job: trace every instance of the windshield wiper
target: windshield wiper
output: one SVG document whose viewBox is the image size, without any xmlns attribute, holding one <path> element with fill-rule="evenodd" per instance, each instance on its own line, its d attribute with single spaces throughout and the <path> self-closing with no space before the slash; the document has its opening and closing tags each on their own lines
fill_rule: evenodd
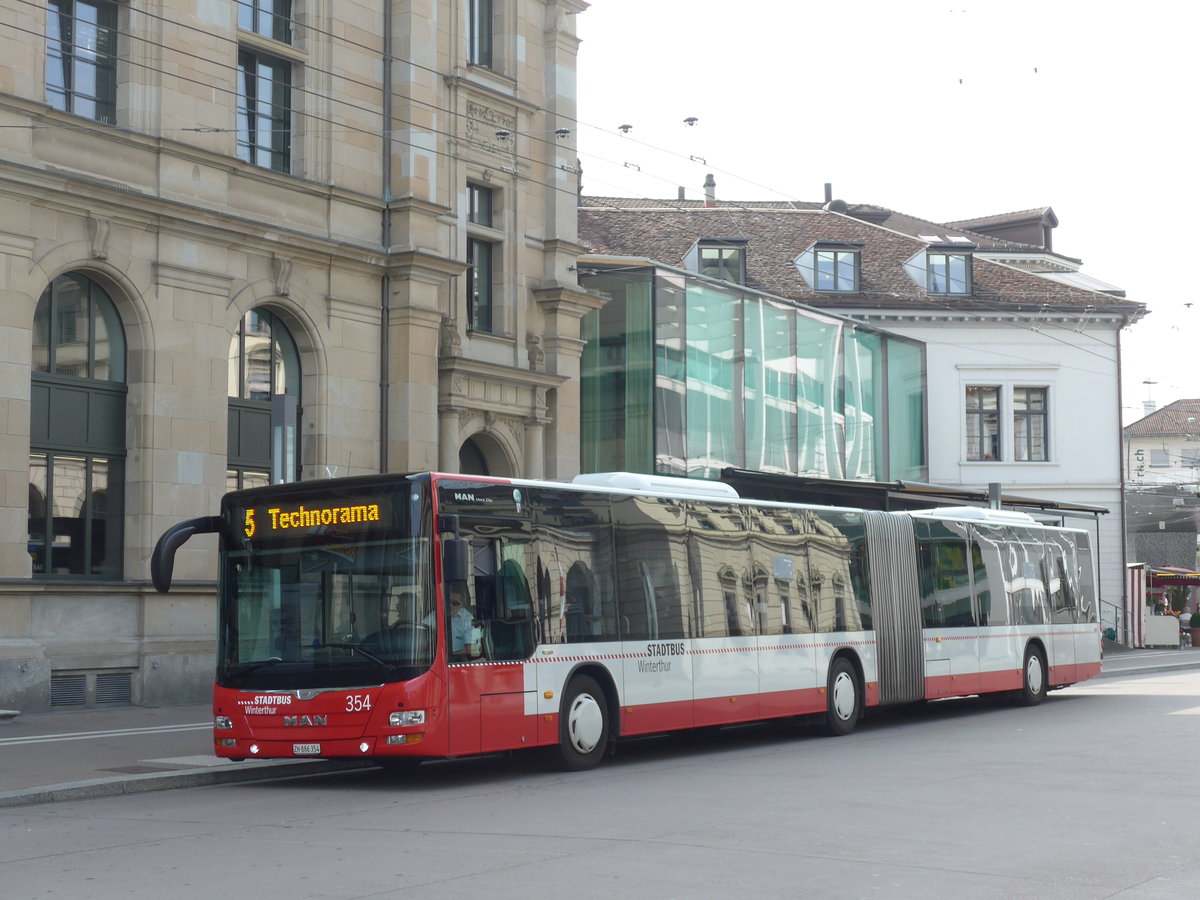
<svg viewBox="0 0 1200 900">
<path fill-rule="evenodd" d="M 325 643 L 323 644 L 314 644 L 314 649 L 322 649 L 326 648 L 339 649 L 348 649 L 357 652 L 372 661 L 393 671 L 397 670 L 399 667 L 392 663 L 390 663 L 365 649 L 361 643 Z"/>
<path fill-rule="evenodd" d="M 227 669 L 227 675 L 234 677 L 239 677 L 253 671 L 280 663 L 284 661 L 281 657 L 271 657 L 265 660 L 245 664 L 242 668 L 235 670 L 231 669 Z"/>
</svg>

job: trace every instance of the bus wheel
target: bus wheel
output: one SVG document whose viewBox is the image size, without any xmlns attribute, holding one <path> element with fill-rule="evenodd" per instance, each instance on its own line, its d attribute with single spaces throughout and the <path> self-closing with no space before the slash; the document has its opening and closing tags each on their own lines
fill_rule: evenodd
<svg viewBox="0 0 1200 900">
<path fill-rule="evenodd" d="M 853 665 L 842 656 L 832 662 L 828 679 L 826 729 L 831 736 L 843 736 L 853 732 L 861 713 L 861 697 L 857 676 Z"/>
<path fill-rule="evenodd" d="M 596 681 L 589 676 L 579 676 L 571 681 L 564 694 L 560 714 L 559 761 L 564 769 L 578 771 L 595 767 L 604 755 L 607 746 L 609 733 L 609 716 L 605 695 Z"/>
<path fill-rule="evenodd" d="M 1023 687 L 1020 696 L 1021 703 L 1027 706 L 1039 705 L 1045 698 L 1047 687 L 1047 673 L 1044 655 L 1037 647 L 1031 646 L 1026 650 L 1023 669 Z"/>
</svg>

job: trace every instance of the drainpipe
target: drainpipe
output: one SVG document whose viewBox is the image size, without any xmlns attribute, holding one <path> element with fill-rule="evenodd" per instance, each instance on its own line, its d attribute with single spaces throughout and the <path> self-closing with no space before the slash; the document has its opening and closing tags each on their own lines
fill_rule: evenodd
<svg viewBox="0 0 1200 900">
<path fill-rule="evenodd" d="M 389 367 L 390 345 L 390 276 L 387 266 L 390 261 L 391 226 L 391 180 L 392 67 L 393 4 L 389 2 L 383 5 L 384 19 L 383 36 L 382 91 L 381 165 L 383 188 L 381 197 L 383 204 L 381 216 L 381 241 L 385 267 L 381 280 L 380 357 L 380 437 L 379 465 L 381 474 L 389 472 L 389 413 L 390 391 Z"/>
</svg>

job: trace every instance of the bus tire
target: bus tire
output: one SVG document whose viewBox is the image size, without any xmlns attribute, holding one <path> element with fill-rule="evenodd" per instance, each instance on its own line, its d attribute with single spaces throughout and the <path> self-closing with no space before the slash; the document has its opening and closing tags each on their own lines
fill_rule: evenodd
<svg viewBox="0 0 1200 900">
<path fill-rule="evenodd" d="M 862 697 L 855 667 L 844 657 L 838 657 L 830 666 L 827 687 L 827 701 L 826 730 L 830 736 L 842 736 L 850 734 L 855 728 L 861 715 L 862 707 Z"/>
<path fill-rule="evenodd" d="M 1046 697 L 1048 678 L 1046 663 L 1044 653 L 1037 647 L 1032 645 L 1027 648 L 1024 659 L 1022 681 L 1022 689 L 1018 696 L 1022 705 L 1033 706 L 1040 704 Z"/>
<path fill-rule="evenodd" d="M 558 748 L 558 760 L 563 770 L 578 771 L 594 768 L 599 763 L 607 749 L 610 728 L 609 713 L 606 697 L 596 680 L 584 674 L 570 680 L 564 695 L 560 709 L 560 736 Z"/>
</svg>

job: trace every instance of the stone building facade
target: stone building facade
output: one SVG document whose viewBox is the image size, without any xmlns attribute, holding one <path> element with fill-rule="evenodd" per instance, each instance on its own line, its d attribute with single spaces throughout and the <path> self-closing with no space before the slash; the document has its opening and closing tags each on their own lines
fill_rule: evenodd
<svg viewBox="0 0 1200 900">
<path fill-rule="evenodd" d="M 175 592 L 160 597 L 148 586 L 148 558 L 158 534 L 182 518 L 212 513 L 229 487 L 326 476 L 435 469 L 548 478 L 569 477 L 579 469 L 579 318 L 599 302 L 576 285 L 575 15 L 587 7 L 581 0 L 206 0 L 57 0 L 0 4 L 0 360 L 0 697 L 0 707 L 29 710 L 110 702 L 163 703 L 203 700 L 211 689 L 216 541 L 199 538 L 179 555 Z"/>
</svg>

